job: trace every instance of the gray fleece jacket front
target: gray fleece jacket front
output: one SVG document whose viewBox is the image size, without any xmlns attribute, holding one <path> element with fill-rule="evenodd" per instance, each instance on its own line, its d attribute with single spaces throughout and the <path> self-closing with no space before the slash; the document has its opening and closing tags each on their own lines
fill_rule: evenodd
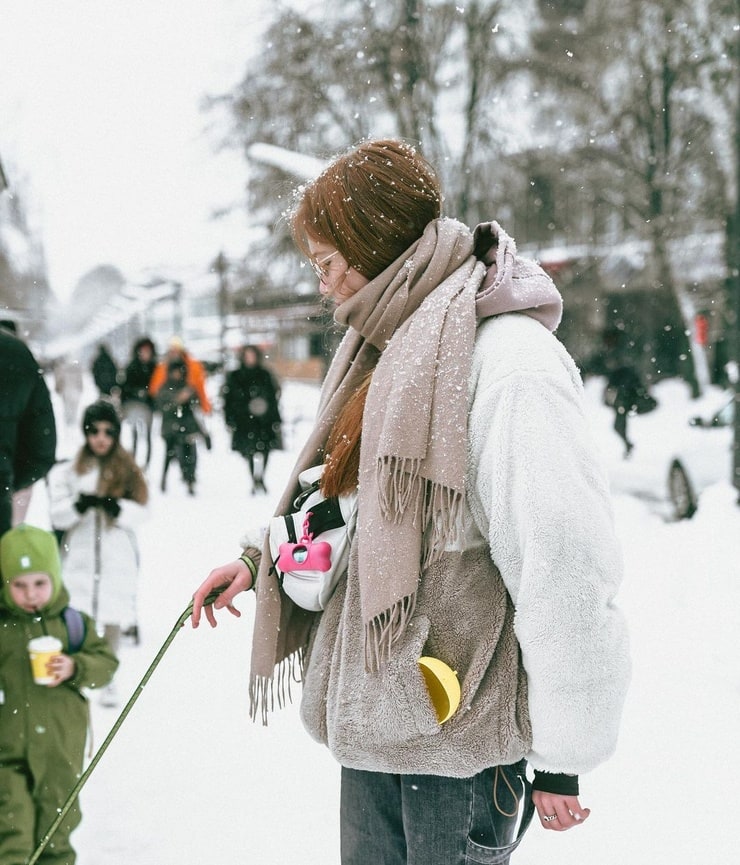
<svg viewBox="0 0 740 865">
<path fill-rule="evenodd" d="M 592 769 L 613 752 L 629 676 L 629 654 L 625 623 L 613 600 L 621 578 L 621 556 L 614 532 L 607 481 L 590 438 L 579 373 L 564 348 L 541 324 L 522 314 L 508 314 L 485 320 L 478 328 L 469 391 L 470 398 L 466 528 L 462 549 L 450 549 L 422 575 L 414 616 L 387 664 L 377 673 L 366 672 L 356 561 L 351 559 L 349 569 L 314 628 L 306 659 L 301 715 L 312 737 L 326 744 L 339 762 L 349 767 L 374 771 L 470 776 L 487 767 L 527 758 L 536 770 L 580 774 Z M 438 725 L 417 661 L 422 654 L 440 658 L 457 671 L 462 691 L 461 707 L 447 723 Z"/>
</svg>

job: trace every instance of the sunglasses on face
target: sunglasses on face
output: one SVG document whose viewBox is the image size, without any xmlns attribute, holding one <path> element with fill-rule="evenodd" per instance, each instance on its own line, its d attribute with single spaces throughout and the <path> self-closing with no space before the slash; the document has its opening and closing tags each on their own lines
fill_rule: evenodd
<svg viewBox="0 0 740 865">
<path fill-rule="evenodd" d="M 102 426 L 95 424 L 91 424 L 86 427 L 86 434 L 89 436 L 94 436 L 101 434 L 112 439 L 116 437 L 116 431 L 110 426 Z"/>
<path fill-rule="evenodd" d="M 329 269 L 324 265 L 337 255 L 340 253 L 337 249 L 335 251 L 322 259 L 321 260 L 309 259 L 309 264 L 315 274 L 320 281 L 325 281 L 329 275 Z"/>
</svg>

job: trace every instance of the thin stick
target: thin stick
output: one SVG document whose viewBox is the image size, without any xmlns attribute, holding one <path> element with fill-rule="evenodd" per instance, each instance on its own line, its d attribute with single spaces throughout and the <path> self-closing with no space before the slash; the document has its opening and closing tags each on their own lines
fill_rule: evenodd
<svg viewBox="0 0 740 865">
<path fill-rule="evenodd" d="M 120 714 L 106 738 L 73 788 L 64 804 L 32 855 L 25 865 L 35 865 L 49 842 L 58 829 L 87 780 L 92 773 L 142 692 L 162 658 L 180 630 L 193 611 L 193 602 L 191 602 L 181 615 Z M 212 603 L 224 588 L 219 588 L 207 596 L 204 602 L 204 606 Z"/>
</svg>

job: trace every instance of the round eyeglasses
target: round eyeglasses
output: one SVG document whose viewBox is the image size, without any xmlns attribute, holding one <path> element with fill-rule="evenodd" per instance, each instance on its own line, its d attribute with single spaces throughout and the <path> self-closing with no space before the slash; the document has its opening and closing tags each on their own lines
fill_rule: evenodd
<svg viewBox="0 0 740 865">
<path fill-rule="evenodd" d="M 329 277 L 329 269 L 324 265 L 340 253 L 337 249 L 327 256 L 318 261 L 314 259 L 309 259 L 309 264 L 319 280 L 323 282 Z"/>
</svg>

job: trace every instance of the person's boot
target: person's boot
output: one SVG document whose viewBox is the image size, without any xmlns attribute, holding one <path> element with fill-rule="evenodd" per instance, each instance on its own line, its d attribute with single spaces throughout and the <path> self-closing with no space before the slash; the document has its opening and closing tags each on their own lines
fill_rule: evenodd
<svg viewBox="0 0 740 865">
<path fill-rule="evenodd" d="M 115 708 L 119 702 L 118 692 L 114 682 L 111 682 L 101 690 L 100 699 L 100 705 L 107 708 Z"/>
<path fill-rule="evenodd" d="M 122 637 L 123 636 L 129 639 L 136 645 L 140 645 L 140 636 L 139 629 L 137 624 L 134 624 L 122 632 Z"/>
</svg>

